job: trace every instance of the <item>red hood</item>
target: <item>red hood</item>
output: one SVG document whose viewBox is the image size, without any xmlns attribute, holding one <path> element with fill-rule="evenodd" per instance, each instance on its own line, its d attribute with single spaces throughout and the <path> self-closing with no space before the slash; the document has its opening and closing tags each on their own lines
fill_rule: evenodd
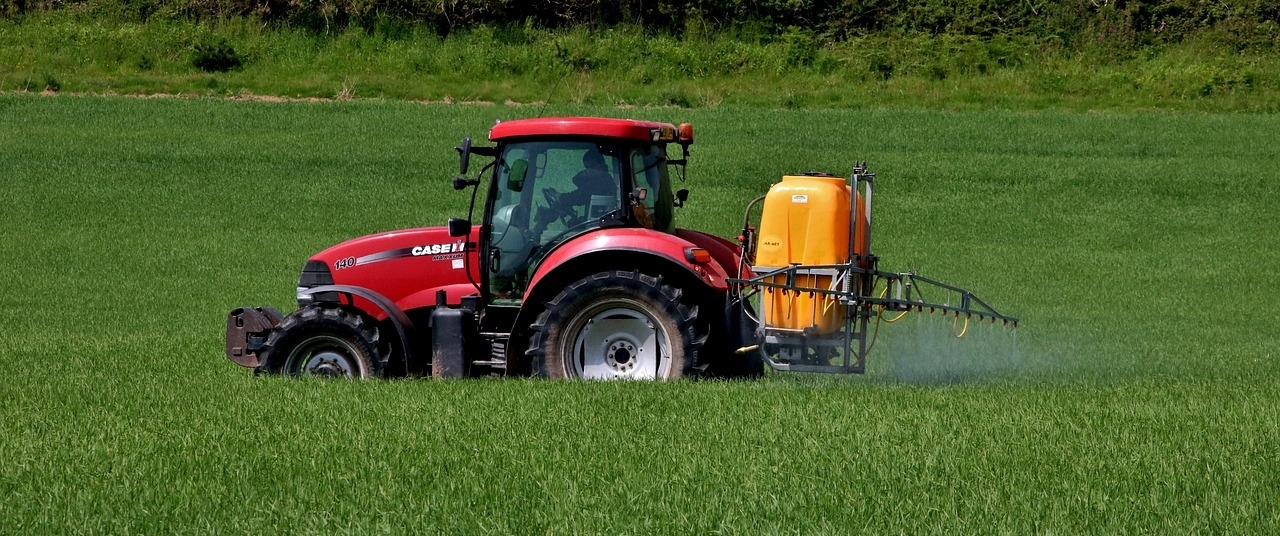
<svg viewBox="0 0 1280 536">
<path fill-rule="evenodd" d="M 466 242 L 476 243 L 479 238 L 479 229 L 474 230 L 470 238 L 450 237 L 445 227 L 400 230 L 370 235 L 349 240 L 328 248 L 312 257 L 328 265 L 335 284 L 360 286 L 374 291 L 398 303 L 409 296 L 423 291 L 450 285 L 470 284 L 466 272 L 471 271 L 473 280 L 479 281 L 479 265 L 475 252 L 463 252 Z"/>
</svg>

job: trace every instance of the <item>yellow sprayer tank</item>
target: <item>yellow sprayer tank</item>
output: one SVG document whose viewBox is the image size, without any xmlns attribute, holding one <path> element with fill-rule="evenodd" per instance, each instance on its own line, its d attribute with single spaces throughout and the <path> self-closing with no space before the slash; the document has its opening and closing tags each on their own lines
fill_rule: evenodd
<svg viewBox="0 0 1280 536">
<path fill-rule="evenodd" d="M 766 195 L 759 231 L 755 264 L 760 270 L 786 267 L 793 264 L 806 265 L 829 265 L 849 262 L 850 199 L 853 195 L 857 201 L 854 217 L 858 223 L 854 254 L 866 254 L 864 212 L 861 196 L 856 194 L 843 178 L 828 176 L 784 176 L 781 182 L 773 186 Z M 835 299 L 816 294 L 788 292 L 777 289 L 766 289 L 762 300 L 765 325 L 774 328 L 798 330 L 813 328 L 819 335 L 835 332 L 843 326 L 843 310 Z M 801 274 L 793 281 L 796 286 L 825 289 L 832 289 L 833 277 L 829 274 Z M 775 276 L 776 283 L 784 283 L 784 276 Z"/>
</svg>

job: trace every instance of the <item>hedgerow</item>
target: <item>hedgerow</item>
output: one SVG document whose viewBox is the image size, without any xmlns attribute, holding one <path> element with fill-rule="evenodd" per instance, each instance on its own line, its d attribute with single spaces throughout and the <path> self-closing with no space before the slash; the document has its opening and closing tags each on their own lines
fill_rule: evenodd
<svg viewBox="0 0 1280 536">
<path fill-rule="evenodd" d="M 69 10 L 142 22 L 156 17 L 204 20 L 246 16 L 264 23 L 324 33 L 356 26 L 373 33 L 393 34 L 405 32 L 408 27 L 427 27 L 442 35 L 479 26 L 559 28 L 638 26 L 649 32 L 680 36 L 690 32 L 732 32 L 741 38 L 770 40 L 799 34 L 821 40 L 842 40 L 866 34 L 968 35 L 973 36 L 1023 35 L 1055 40 L 1074 48 L 1101 46 L 1122 47 L 1178 42 L 1193 36 L 1205 34 L 1239 50 L 1275 47 L 1280 41 L 1280 0 L 1065 0 L 641 0 L 223 0 L 0 0 L 0 15 L 12 18 L 36 11 Z"/>
</svg>

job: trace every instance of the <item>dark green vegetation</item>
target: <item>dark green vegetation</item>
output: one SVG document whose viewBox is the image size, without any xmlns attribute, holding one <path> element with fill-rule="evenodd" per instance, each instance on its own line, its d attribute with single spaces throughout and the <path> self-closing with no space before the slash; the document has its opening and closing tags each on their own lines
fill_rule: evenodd
<svg viewBox="0 0 1280 536">
<path fill-rule="evenodd" d="M 224 313 L 233 306 L 266 302 L 289 309 L 297 272 L 308 255 L 338 240 L 380 230 L 438 223 L 465 212 L 465 197 L 448 186 L 460 137 L 482 138 L 494 119 L 536 115 L 533 107 L 444 106 L 386 102 L 281 104 L 0 95 L 0 172 L 7 198 L 0 247 L 6 291 L 0 299 L 0 497 L 0 533 L 123 532 L 518 533 L 1275 533 L 1280 527 L 1280 419 L 1274 282 L 1280 277 L 1280 190 L 1274 186 L 1280 124 L 1273 116 L 887 111 L 767 111 L 728 107 L 700 110 L 552 107 L 547 113 L 623 114 L 698 125 L 682 225 L 735 234 L 743 205 L 785 172 L 822 169 L 843 174 L 855 158 L 867 158 L 879 173 L 876 247 L 887 267 L 910 268 L 970 287 L 1026 322 L 1020 333 L 1024 370 L 947 385 L 912 385 L 894 380 L 888 344 L 877 347 L 869 376 L 843 378 L 778 375 L 747 383 L 573 384 L 526 380 L 305 382 L 253 376 L 221 356 Z"/>
<path fill-rule="evenodd" d="M 1264 0 L 1227 4 L 1199 0 L 1106 2 L 955 1 L 905 2 L 820 1 L 708 2 L 498 2 L 494 0 L 419 2 L 338 0 L 331 2 L 224 1 L 54 2 L 0 0 L 0 59 L 0 91 L 347 98 L 699 107 L 754 105 L 776 108 L 871 108 L 907 106 L 940 109 L 1160 109 L 1275 112 L 1280 104 L 1280 2 Z"/>
<path fill-rule="evenodd" d="M 325 32 L 351 26 L 371 32 L 396 32 L 413 25 L 431 28 L 440 36 L 481 26 L 535 26 L 541 28 L 608 27 L 631 24 L 659 34 L 681 35 L 711 26 L 754 36 L 770 36 L 797 29 L 832 38 L 873 33 L 908 33 L 988 36 L 1018 34 L 1048 37 L 1075 43 L 1094 41 L 1130 45 L 1177 41 L 1198 34 L 1210 34 L 1239 46 L 1274 45 L 1280 21 L 1280 0 L 1246 0 L 1227 3 L 1210 0 L 1030 1 L 1002 0 L 541 0 L 518 2 L 503 0 L 336 0 L 324 2 L 273 0 L 0 0 L 0 16 L 19 17 L 32 13 L 60 10 L 128 20 L 174 19 L 215 20 L 242 16 L 266 24 Z"/>
</svg>

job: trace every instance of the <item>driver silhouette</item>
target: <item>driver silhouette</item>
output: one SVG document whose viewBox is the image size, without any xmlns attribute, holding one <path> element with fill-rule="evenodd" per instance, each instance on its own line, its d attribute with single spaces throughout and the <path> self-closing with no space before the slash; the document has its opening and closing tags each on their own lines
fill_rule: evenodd
<svg viewBox="0 0 1280 536">
<path fill-rule="evenodd" d="M 582 159 L 584 168 L 571 179 L 576 189 L 566 194 L 566 200 L 571 206 L 583 208 L 583 216 L 589 218 L 599 217 L 601 212 L 606 212 L 617 208 L 620 202 L 618 195 L 619 188 L 618 177 L 611 173 L 602 154 L 595 147 L 584 152 Z"/>
<path fill-rule="evenodd" d="M 576 174 L 572 179 L 576 189 L 576 197 L 588 197 L 592 195 L 611 195 L 617 192 L 617 180 L 610 172 L 603 156 L 598 150 L 593 148 L 585 151 L 582 158 L 584 169 Z"/>
</svg>

